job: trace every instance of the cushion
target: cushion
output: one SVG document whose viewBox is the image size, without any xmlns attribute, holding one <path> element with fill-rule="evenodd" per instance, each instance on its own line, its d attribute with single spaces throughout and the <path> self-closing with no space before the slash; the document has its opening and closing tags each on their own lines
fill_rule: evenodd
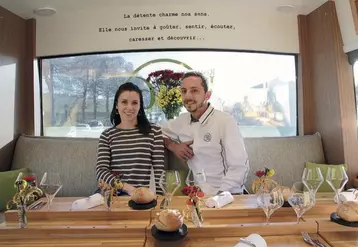
<svg viewBox="0 0 358 247">
<path fill-rule="evenodd" d="M 44 172 L 60 174 L 60 179 L 64 186 L 55 197 L 86 197 L 92 195 L 98 187 L 95 171 L 97 156 L 98 139 L 92 138 L 72 138 L 50 137 L 40 137 L 20 136 L 17 142 L 13 159 L 12 169 L 18 169 L 27 167 L 37 175 L 40 181 Z"/>
<path fill-rule="evenodd" d="M 336 169 L 338 169 L 343 166 L 347 172 L 347 165 L 345 164 L 334 165 L 330 164 L 320 164 L 308 162 L 305 163 L 307 164 L 305 164 L 307 168 L 320 168 L 321 171 L 324 179 L 324 181 L 320 187 L 317 192 L 333 192 L 333 190 L 330 185 L 325 181 L 326 177 L 327 171 L 329 167 Z"/>
<path fill-rule="evenodd" d="M 14 187 L 14 183 L 18 176 L 19 172 L 24 172 L 24 173 L 28 172 L 28 168 L 20 168 L 22 169 L 8 171 L 4 172 L 0 172 L 0 189 L 1 187 L 0 194 L 0 212 L 7 210 L 6 209 L 6 205 L 12 198 L 15 194 L 16 192 L 16 188 Z"/>
</svg>

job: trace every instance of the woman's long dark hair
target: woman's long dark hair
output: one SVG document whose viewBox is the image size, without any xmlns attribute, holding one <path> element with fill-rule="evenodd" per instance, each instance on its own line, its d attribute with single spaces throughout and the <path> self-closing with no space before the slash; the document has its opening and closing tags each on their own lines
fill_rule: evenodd
<svg viewBox="0 0 358 247">
<path fill-rule="evenodd" d="M 116 108 L 118 100 L 120 94 L 126 91 L 133 91 L 138 93 L 139 94 L 140 102 L 140 107 L 137 118 L 138 123 L 136 127 L 138 128 L 140 133 L 144 134 L 148 134 L 151 130 L 151 126 L 146 116 L 144 109 L 144 102 L 142 94 L 142 92 L 139 88 L 139 87 L 134 84 L 130 82 L 129 82 L 122 84 L 118 89 L 114 98 L 113 108 L 111 113 L 110 118 L 111 123 L 115 126 L 121 123 L 121 120 L 120 115 Z"/>
</svg>

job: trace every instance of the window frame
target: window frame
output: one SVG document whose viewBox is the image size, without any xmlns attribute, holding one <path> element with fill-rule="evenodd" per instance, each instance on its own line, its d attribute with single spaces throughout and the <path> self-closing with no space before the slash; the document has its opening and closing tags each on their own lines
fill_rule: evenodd
<svg viewBox="0 0 358 247">
<path fill-rule="evenodd" d="M 165 49 L 144 49 L 122 50 L 118 50 L 95 52 L 76 53 L 56 55 L 44 56 L 37 57 L 39 78 L 38 82 L 40 83 L 39 88 L 40 97 L 41 123 L 40 136 L 44 136 L 43 107 L 43 92 L 42 61 L 48 59 L 52 59 L 68 57 L 81 56 L 91 55 L 112 54 L 118 54 L 129 53 L 142 52 L 140 53 L 149 52 L 195 52 L 199 51 L 214 52 L 221 52 L 244 53 L 255 53 L 273 55 L 280 55 L 293 56 L 295 63 L 295 73 L 296 107 L 296 136 L 281 136 L 275 138 L 291 137 L 300 136 L 299 129 L 299 93 L 299 84 L 298 75 L 299 71 L 298 60 L 299 54 L 295 53 L 279 52 L 261 51 L 253 50 L 231 49 L 193 48 L 167 48 Z M 67 137 L 70 138 L 78 138 L 76 137 Z M 248 138 L 254 138 L 256 137 L 245 137 Z M 257 138 L 266 138 L 266 137 L 258 137 Z M 267 137 L 268 139 L 273 137 Z M 358 56 L 358 49 L 357 54 Z"/>
</svg>

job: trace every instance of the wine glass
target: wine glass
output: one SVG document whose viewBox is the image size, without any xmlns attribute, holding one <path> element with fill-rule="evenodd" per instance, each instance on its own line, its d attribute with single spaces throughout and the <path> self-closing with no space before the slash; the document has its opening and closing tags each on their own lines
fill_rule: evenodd
<svg viewBox="0 0 358 247">
<path fill-rule="evenodd" d="M 324 181 L 324 179 L 320 168 L 317 167 L 313 168 L 309 168 L 305 167 L 304 170 L 302 177 L 302 181 L 307 187 L 311 186 L 313 190 L 314 194 L 316 194 L 319 188 L 322 184 Z"/>
<path fill-rule="evenodd" d="M 186 185 L 191 186 L 197 186 L 203 191 L 205 195 L 213 195 L 214 189 L 207 183 L 207 179 L 206 174 L 204 169 L 200 169 L 196 172 L 192 172 L 194 171 L 190 169 L 187 175 L 186 180 Z"/>
<path fill-rule="evenodd" d="M 298 225 L 299 221 L 303 214 L 313 207 L 315 204 L 315 195 L 313 190 L 311 186 L 306 184 L 302 182 L 298 182 L 294 183 L 291 190 L 292 192 L 290 196 L 288 198 L 288 202 L 294 210 L 297 216 L 297 223 Z"/>
<path fill-rule="evenodd" d="M 326 176 L 326 180 L 335 193 L 335 201 L 339 204 L 341 203 L 340 196 L 341 193 L 344 187 L 348 181 L 348 177 L 344 167 L 342 166 L 336 168 L 328 167 L 328 168 Z"/>
<path fill-rule="evenodd" d="M 265 180 L 262 184 L 261 182 L 259 189 L 257 193 L 257 200 L 258 204 L 263 210 L 266 216 L 266 225 L 270 224 L 269 223 L 269 220 L 272 214 L 278 209 L 283 206 L 284 202 L 283 194 L 282 193 L 281 186 L 276 183 L 275 181 L 271 180 Z"/>
<path fill-rule="evenodd" d="M 40 183 L 40 187 L 45 194 L 47 199 L 47 207 L 49 212 L 51 205 L 51 204 L 54 198 L 59 191 L 63 186 L 63 185 L 60 179 L 60 175 L 57 173 L 49 173 L 45 172 L 42 178 Z"/>
<path fill-rule="evenodd" d="M 192 171 L 190 168 L 186 177 L 186 181 L 185 181 L 187 186 L 194 186 L 195 184 L 195 179 L 193 171 Z"/>
<path fill-rule="evenodd" d="M 161 176 L 160 179 L 159 184 L 164 193 L 165 197 L 165 203 L 166 201 L 165 209 L 169 209 L 171 204 L 171 201 L 172 197 L 178 188 L 180 187 L 181 183 L 180 177 L 178 171 L 174 170 L 171 170 L 167 171 L 163 171 Z"/>
</svg>

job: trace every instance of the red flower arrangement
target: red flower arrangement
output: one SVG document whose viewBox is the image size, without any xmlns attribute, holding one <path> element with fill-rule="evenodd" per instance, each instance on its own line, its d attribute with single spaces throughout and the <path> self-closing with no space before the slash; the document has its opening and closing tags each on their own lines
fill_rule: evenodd
<svg viewBox="0 0 358 247">
<path fill-rule="evenodd" d="M 196 205 L 200 199 L 200 198 L 204 197 L 205 194 L 204 193 L 199 187 L 194 185 L 195 186 L 187 186 L 187 185 L 182 189 L 182 193 L 188 196 L 189 198 L 186 202 L 186 204 L 190 206 L 192 205 L 196 206 Z"/>
<path fill-rule="evenodd" d="M 148 75 L 147 80 L 149 82 L 159 91 L 159 89 L 160 85 L 165 84 L 166 87 L 171 88 L 179 87 L 181 78 L 185 75 L 181 72 L 175 72 L 171 70 L 159 70 L 154 72 L 153 72 Z"/>
<path fill-rule="evenodd" d="M 203 224 L 203 219 L 200 208 L 200 203 L 205 194 L 204 193 L 199 187 L 195 185 L 193 186 L 188 186 L 186 185 L 182 190 L 183 194 L 188 195 L 189 198 L 186 200 L 187 210 L 184 210 L 184 215 L 188 218 L 190 213 L 188 212 L 194 212 L 190 209 L 192 206 L 195 213 L 194 216 L 192 213 L 191 215 L 193 222 L 196 226 L 201 226 L 202 222 Z"/>
<path fill-rule="evenodd" d="M 28 176 L 24 176 L 23 179 L 27 182 L 32 182 L 36 180 L 35 176 L 29 175 Z"/>
<path fill-rule="evenodd" d="M 36 177 L 32 175 L 26 175 L 23 177 L 23 181 L 24 180 L 31 186 L 35 187 L 37 186 L 36 181 Z"/>
</svg>

